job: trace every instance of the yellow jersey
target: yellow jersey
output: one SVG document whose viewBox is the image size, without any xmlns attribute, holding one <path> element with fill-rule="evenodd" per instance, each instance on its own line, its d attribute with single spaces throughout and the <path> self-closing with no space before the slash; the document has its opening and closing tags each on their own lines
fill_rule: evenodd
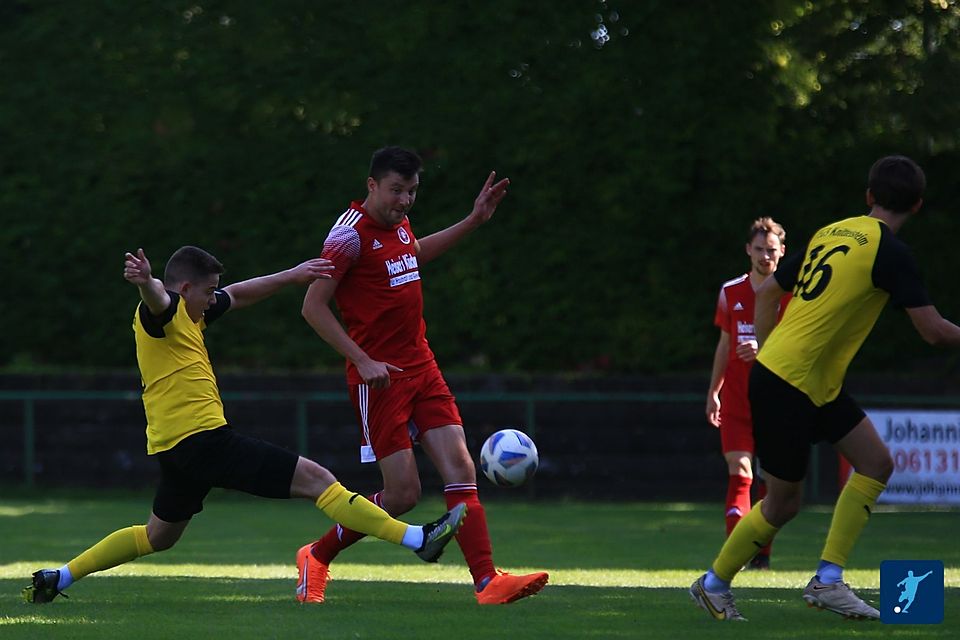
<svg viewBox="0 0 960 640">
<path fill-rule="evenodd" d="M 929 299 L 910 251 L 880 219 L 864 215 L 837 221 L 822 228 L 813 235 L 804 253 L 795 254 L 781 264 L 773 275 L 782 288 L 794 293 L 781 321 L 775 327 L 758 354 L 758 360 L 768 369 L 807 395 L 815 405 L 821 406 L 835 399 L 840 391 L 849 365 L 873 327 L 887 301 L 891 299 L 897 307 L 910 308 L 929 305 Z"/>
<path fill-rule="evenodd" d="M 171 299 L 169 308 L 158 316 L 154 316 L 143 302 L 138 305 L 133 321 L 137 354 L 143 389 L 142 397 L 147 421 L 147 451 L 149 455 L 168 450 L 188 436 L 201 431 L 217 428 L 226 424 L 222 402 L 204 340 L 203 330 L 230 307 L 230 297 L 219 289 L 216 293 L 217 303 L 207 310 L 200 322 L 194 322 L 189 316 L 179 294 L 168 291 Z"/>
</svg>

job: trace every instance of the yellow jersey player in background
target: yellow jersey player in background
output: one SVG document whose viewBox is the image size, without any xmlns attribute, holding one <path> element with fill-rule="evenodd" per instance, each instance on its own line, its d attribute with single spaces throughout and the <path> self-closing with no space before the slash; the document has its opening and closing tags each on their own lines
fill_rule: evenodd
<svg viewBox="0 0 960 640">
<path fill-rule="evenodd" d="M 847 368 L 889 300 L 906 311 L 922 339 L 933 345 L 960 346 L 960 327 L 944 319 L 931 303 L 909 249 L 895 234 L 921 206 L 926 177 L 918 165 L 906 156 L 880 158 L 869 171 L 866 199 L 870 213 L 832 223 L 815 232 L 804 252 L 783 260 L 774 275 L 757 290 L 754 324 L 760 349 L 750 377 L 749 392 L 757 454 L 765 462 L 768 495 L 735 526 L 709 571 L 692 584 L 689 595 L 716 620 L 742 620 L 729 586 L 744 564 L 799 512 L 811 445 L 826 439 L 852 464 L 854 472 L 837 501 L 818 568 L 801 595 L 808 604 L 856 619 L 880 619 L 878 610 L 861 600 L 843 580 L 843 568 L 893 470 L 892 457 L 867 416 L 843 388 Z M 784 293 L 794 293 L 781 322 L 774 328 L 778 303 Z"/>
</svg>

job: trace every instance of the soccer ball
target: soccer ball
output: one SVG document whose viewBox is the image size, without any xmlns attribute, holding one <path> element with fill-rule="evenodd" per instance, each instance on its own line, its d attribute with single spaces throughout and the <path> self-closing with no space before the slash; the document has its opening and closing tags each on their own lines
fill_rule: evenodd
<svg viewBox="0 0 960 640">
<path fill-rule="evenodd" d="M 492 434 L 485 442 L 480 450 L 481 469 L 488 479 L 499 486 L 513 487 L 522 485 L 535 474 L 539 461 L 538 452 L 535 444 L 531 438 L 521 431 L 513 429 L 503 429 Z"/>
</svg>

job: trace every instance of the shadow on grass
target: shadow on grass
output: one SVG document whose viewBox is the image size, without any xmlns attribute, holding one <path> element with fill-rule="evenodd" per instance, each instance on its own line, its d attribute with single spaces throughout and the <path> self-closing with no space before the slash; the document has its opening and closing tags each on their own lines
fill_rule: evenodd
<svg viewBox="0 0 960 640">
<path fill-rule="evenodd" d="M 296 603 L 290 580 L 102 577 L 88 579 L 71 588 L 71 597 L 45 605 L 29 605 L 18 599 L 25 580 L 0 580 L 0 635 L 4 640 L 45 638 L 150 639 L 226 637 L 230 640 L 303 637 L 367 639 L 392 638 L 479 640 L 495 638 L 655 638 L 672 639 L 689 637 L 802 639 L 811 638 L 956 638 L 960 616 L 960 589 L 947 589 L 946 623 L 922 627 L 849 622 L 833 614 L 807 609 L 797 589 L 737 589 L 740 610 L 751 621 L 747 624 L 717 623 L 693 605 L 684 588 L 603 588 L 579 586 L 548 586 L 541 594 L 506 606 L 478 607 L 469 588 L 465 585 L 337 580 L 329 585 L 327 602 L 316 606 Z M 878 591 L 862 590 L 867 599 L 877 601 Z"/>
</svg>

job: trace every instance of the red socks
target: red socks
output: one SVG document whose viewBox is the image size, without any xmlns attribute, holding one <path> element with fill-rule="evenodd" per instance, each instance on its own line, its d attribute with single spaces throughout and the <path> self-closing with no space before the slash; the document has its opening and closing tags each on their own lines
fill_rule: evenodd
<svg viewBox="0 0 960 640">
<path fill-rule="evenodd" d="M 468 565 L 475 584 L 486 578 L 496 576 L 496 570 L 493 563 L 492 550 L 484 509 L 479 500 L 476 484 L 447 484 L 444 489 L 447 506 L 451 508 L 462 501 L 467 505 L 467 515 L 456 536 L 457 541 Z"/>
<path fill-rule="evenodd" d="M 479 500 L 476 484 L 464 484 L 448 484 L 444 490 L 445 498 L 448 509 L 462 502 L 467 504 L 467 515 L 456 536 L 475 583 L 479 583 L 483 579 L 496 575 L 496 570 L 493 563 L 492 550 L 484 509 Z M 364 534 L 345 528 L 339 525 L 335 525 L 311 547 L 311 552 L 315 559 L 329 565 L 339 552 L 363 538 Z M 381 492 L 367 497 L 370 501 L 382 507 Z"/>
<path fill-rule="evenodd" d="M 750 509 L 750 490 L 752 478 L 745 477 L 740 475 L 729 475 L 725 507 L 726 533 L 728 536 L 739 521 Z"/>
</svg>

